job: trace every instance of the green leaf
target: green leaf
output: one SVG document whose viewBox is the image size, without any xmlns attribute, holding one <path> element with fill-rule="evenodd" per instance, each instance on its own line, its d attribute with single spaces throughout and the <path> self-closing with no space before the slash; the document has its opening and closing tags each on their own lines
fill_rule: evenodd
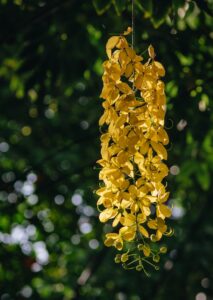
<svg viewBox="0 0 213 300">
<path fill-rule="evenodd" d="M 209 189 L 210 185 L 210 178 L 209 174 L 208 167 L 207 165 L 203 163 L 204 164 L 199 164 L 198 167 L 196 174 L 196 177 L 198 182 L 203 190 L 207 191 Z"/>
<path fill-rule="evenodd" d="M 197 0 L 196 2 L 197 6 L 201 9 L 200 10 L 205 12 L 209 15 L 213 17 L 213 6 L 212 1 L 208 1 L 210 2 L 203 0 Z"/>
<path fill-rule="evenodd" d="M 156 28 L 160 26 L 163 23 L 171 8 L 172 1 L 170 0 L 161 0 L 163 1 L 156 0 L 152 0 L 153 4 L 152 22 Z"/>
<path fill-rule="evenodd" d="M 136 0 L 136 4 L 140 9 L 141 10 L 145 12 L 147 17 L 152 15 L 153 7 L 153 5 L 152 0 L 146 0 L 142 1 Z"/>
<path fill-rule="evenodd" d="M 187 161 L 182 164 L 180 170 L 181 168 L 181 176 L 177 179 L 180 180 L 184 180 L 191 176 L 192 174 L 196 173 L 197 169 L 197 167 L 194 161 L 193 160 L 189 160 Z"/>
<path fill-rule="evenodd" d="M 173 0 L 172 3 L 173 6 L 176 11 L 179 7 L 183 7 L 186 1 L 184 0 Z"/>
<path fill-rule="evenodd" d="M 93 4 L 95 8 L 97 13 L 100 15 L 104 13 L 109 9 L 112 4 L 112 0 L 93 0 Z"/>
<path fill-rule="evenodd" d="M 115 8 L 117 15 L 120 16 L 124 10 L 125 10 L 127 1 L 125 0 L 112 0 L 112 2 Z"/>
</svg>

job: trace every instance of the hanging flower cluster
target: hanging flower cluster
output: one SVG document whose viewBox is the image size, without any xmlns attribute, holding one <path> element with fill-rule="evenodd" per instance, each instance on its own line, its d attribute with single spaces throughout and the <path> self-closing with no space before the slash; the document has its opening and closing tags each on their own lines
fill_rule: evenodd
<svg viewBox="0 0 213 300">
<path fill-rule="evenodd" d="M 168 144 L 169 138 L 164 128 L 165 106 L 166 99 L 164 91 L 164 83 L 159 79 L 165 75 L 165 71 L 163 65 L 155 59 L 154 47 L 149 46 L 148 51 L 149 59 L 144 64 L 142 56 L 136 54 L 133 48 L 129 45 L 125 36 L 132 32 L 130 27 L 121 36 L 111 36 L 106 45 L 108 60 L 103 63 L 104 70 L 103 77 L 103 89 L 100 97 L 104 99 L 103 105 L 104 113 L 99 120 L 99 124 L 102 128 L 101 145 L 101 158 L 98 162 L 101 166 L 99 178 L 104 184 L 96 192 L 99 197 L 97 204 L 100 211 L 99 217 L 101 222 L 111 222 L 112 228 L 111 232 L 106 234 L 105 245 L 115 247 L 120 253 L 116 255 L 115 262 L 122 263 L 125 268 L 129 269 L 134 268 L 139 271 L 143 270 L 147 273 L 144 267 L 145 262 L 157 268 L 155 264 L 160 258 L 159 253 L 166 253 L 166 247 L 159 246 L 156 242 L 160 241 L 163 235 L 171 235 L 172 230 L 168 228 L 165 221 L 171 214 L 171 209 L 165 204 L 169 196 L 165 186 L 162 182 L 168 173 L 168 168 L 163 161 L 167 159 L 167 152 L 164 146 Z"/>
</svg>

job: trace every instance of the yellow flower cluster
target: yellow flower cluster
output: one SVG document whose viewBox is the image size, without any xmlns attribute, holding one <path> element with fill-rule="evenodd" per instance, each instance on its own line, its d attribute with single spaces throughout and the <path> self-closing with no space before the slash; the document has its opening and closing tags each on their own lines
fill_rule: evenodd
<svg viewBox="0 0 213 300">
<path fill-rule="evenodd" d="M 119 251 L 124 250 L 123 254 L 116 254 L 115 262 L 122 262 L 125 268 L 135 268 L 139 271 L 144 270 L 144 261 L 158 268 L 150 261 L 159 262 L 159 254 L 167 252 L 165 247 L 156 247 L 156 242 L 160 240 L 163 235 L 170 235 L 171 231 L 165 223 L 165 219 L 171 216 L 171 209 L 165 204 L 169 196 L 162 181 L 168 173 L 168 169 L 163 160 L 167 160 L 167 152 L 164 146 L 168 144 L 169 138 L 164 128 L 165 106 L 166 99 L 164 91 L 164 83 L 159 79 L 166 74 L 163 65 L 155 59 L 154 47 L 149 46 L 148 51 L 149 59 L 144 64 L 142 56 L 136 54 L 133 48 L 129 45 L 125 36 L 132 32 L 130 27 L 123 35 L 110 37 L 106 45 L 108 60 L 103 63 L 104 70 L 103 77 L 103 89 L 100 97 L 104 99 L 103 105 L 104 112 L 99 121 L 103 133 L 101 137 L 101 152 L 102 158 L 98 162 L 101 166 L 99 178 L 104 184 L 96 192 L 99 197 L 97 204 L 100 211 L 100 221 L 105 223 L 111 220 L 112 228 L 111 233 L 106 233 L 105 246 L 114 246 Z"/>
</svg>

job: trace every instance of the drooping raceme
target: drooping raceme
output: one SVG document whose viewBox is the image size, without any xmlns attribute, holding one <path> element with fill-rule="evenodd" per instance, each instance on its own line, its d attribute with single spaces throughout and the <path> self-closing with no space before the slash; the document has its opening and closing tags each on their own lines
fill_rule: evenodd
<svg viewBox="0 0 213 300">
<path fill-rule="evenodd" d="M 163 182 L 164 178 L 168 175 L 168 168 L 165 162 L 167 158 L 167 151 L 165 147 L 170 141 L 164 127 L 164 121 L 166 109 L 166 99 L 164 91 L 164 84 L 161 78 L 166 74 L 163 65 L 155 59 L 155 51 L 151 45 L 148 49 L 148 59 L 145 63 L 142 56 L 136 54 L 133 48 L 127 41 L 126 36 L 132 31 L 129 27 L 123 35 L 110 37 L 106 45 L 106 51 L 109 58 L 103 64 L 104 71 L 103 76 L 103 89 L 100 97 L 104 99 L 103 104 L 104 112 L 99 121 L 103 133 L 101 137 L 101 159 L 97 162 L 102 166 L 99 175 L 102 185 L 97 191 L 99 198 L 97 204 L 100 211 L 99 217 L 101 222 L 109 222 L 112 226 L 112 231 L 106 234 L 105 245 L 115 247 L 120 253 L 116 255 L 115 262 L 122 262 L 124 267 L 129 269 L 134 268 L 145 271 L 144 263 L 150 264 L 157 268 L 152 262 L 158 262 L 160 258 L 159 254 L 167 252 L 165 247 L 157 247 L 157 242 L 161 240 L 163 235 L 170 235 L 172 230 L 168 228 L 165 220 L 171 216 L 171 209 L 166 205 L 169 195 Z"/>
</svg>

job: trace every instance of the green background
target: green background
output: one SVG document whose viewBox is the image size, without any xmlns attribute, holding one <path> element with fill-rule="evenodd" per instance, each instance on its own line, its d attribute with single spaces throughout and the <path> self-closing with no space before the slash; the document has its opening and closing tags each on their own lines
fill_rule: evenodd
<svg viewBox="0 0 213 300">
<path fill-rule="evenodd" d="M 103 247 L 103 236 L 108 227 L 100 224 L 97 215 L 95 190 L 98 186 L 98 170 L 95 163 L 100 157 L 100 133 L 97 121 L 103 112 L 99 96 L 101 89 L 102 62 L 106 59 L 105 44 L 111 34 L 123 32 L 131 23 L 131 2 L 126 0 L 96 0 L 92 1 L 74 0 L 55 0 L 15 1 L 0 0 L 0 197 L 0 300 L 21 299 L 78 299 L 157 300 L 184 299 L 213 300 L 213 187 L 211 183 L 213 167 L 213 110 L 212 92 L 213 72 L 212 66 L 213 42 L 212 1 L 158 0 L 135 0 L 135 47 L 138 53 L 143 52 L 150 43 L 155 47 L 158 60 L 162 62 L 167 71 L 165 78 L 168 107 L 166 118 L 166 126 L 171 142 L 168 147 L 170 174 L 167 179 L 173 207 L 172 225 L 175 229 L 175 236 L 163 240 L 168 246 L 168 253 L 162 257 L 159 271 L 152 270 L 150 279 L 140 272 L 124 270 L 112 260 L 116 251 Z"/>
</svg>

